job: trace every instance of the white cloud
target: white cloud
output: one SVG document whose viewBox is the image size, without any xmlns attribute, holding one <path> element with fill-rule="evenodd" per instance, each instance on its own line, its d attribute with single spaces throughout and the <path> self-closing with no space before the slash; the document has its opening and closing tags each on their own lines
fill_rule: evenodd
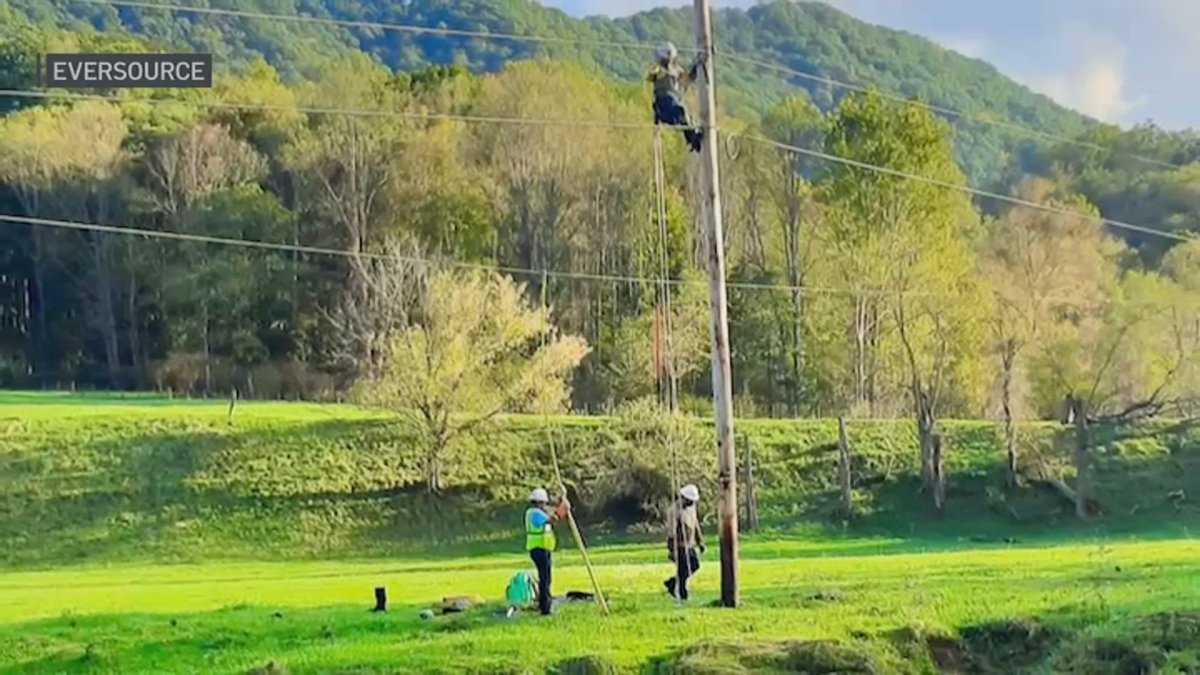
<svg viewBox="0 0 1200 675">
<path fill-rule="evenodd" d="M 1042 72 L 1023 78 L 1027 85 L 1061 103 L 1100 120 L 1111 122 L 1121 122 L 1132 112 L 1149 102 L 1146 96 L 1131 97 L 1128 92 L 1127 49 L 1118 39 L 1078 24 L 1065 27 L 1056 41 L 1058 56 L 1054 61 L 1065 65 L 1056 72 Z"/>
<path fill-rule="evenodd" d="M 1111 122 L 1121 122 L 1128 114 L 1147 103 L 1147 97 L 1128 98 L 1125 91 L 1127 79 L 1123 62 L 1097 57 L 1082 64 L 1068 73 L 1033 78 L 1028 83 L 1031 88 L 1050 97 L 1056 101 L 1100 120 Z"/>
</svg>

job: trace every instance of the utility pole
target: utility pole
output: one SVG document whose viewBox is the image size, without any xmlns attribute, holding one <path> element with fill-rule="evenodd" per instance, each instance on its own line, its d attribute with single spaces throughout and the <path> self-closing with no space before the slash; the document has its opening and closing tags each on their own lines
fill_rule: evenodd
<svg viewBox="0 0 1200 675">
<path fill-rule="evenodd" d="M 712 374 L 718 454 L 718 481 L 720 493 L 718 503 L 720 561 L 721 569 L 721 604 L 726 607 L 739 606 L 737 464 L 734 443 L 731 374 L 722 216 L 719 186 L 718 147 L 715 100 L 714 56 L 710 0 L 694 0 L 696 43 L 703 61 L 699 80 L 700 100 L 700 122 L 704 135 L 700 154 L 702 187 L 700 197 L 702 216 L 707 226 L 707 262 L 710 290 L 712 350 Z"/>
</svg>

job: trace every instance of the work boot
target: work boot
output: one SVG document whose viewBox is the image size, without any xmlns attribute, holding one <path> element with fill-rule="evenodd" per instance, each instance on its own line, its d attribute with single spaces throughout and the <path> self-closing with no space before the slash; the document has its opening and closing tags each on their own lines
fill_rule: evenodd
<svg viewBox="0 0 1200 675">
<path fill-rule="evenodd" d="M 676 591 L 676 586 L 677 580 L 673 577 L 664 581 L 664 585 L 668 593 L 671 597 L 675 597 Z"/>
</svg>

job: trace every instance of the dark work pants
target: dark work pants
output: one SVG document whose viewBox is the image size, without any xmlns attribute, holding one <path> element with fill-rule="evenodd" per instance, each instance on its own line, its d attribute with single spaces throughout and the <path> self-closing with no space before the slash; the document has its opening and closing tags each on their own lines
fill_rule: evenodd
<svg viewBox="0 0 1200 675">
<path fill-rule="evenodd" d="M 675 556 L 676 568 L 676 575 L 666 580 L 665 585 L 670 593 L 674 596 L 677 585 L 679 599 L 684 600 L 689 599 L 688 581 L 698 570 L 700 566 L 699 556 L 695 548 L 677 551 Z"/>
<path fill-rule="evenodd" d="M 693 129 L 686 110 L 678 99 L 668 96 L 655 97 L 654 106 L 655 123 L 660 124 L 689 127 L 683 130 L 685 139 L 691 148 L 693 152 L 699 152 L 703 135 L 699 130 Z"/>
<path fill-rule="evenodd" d="M 538 578 L 538 598 L 539 610 L 542 615 L 549 615 L 551 611 L 551 579 L 552 557 L 551 552 L 545 549 L 538 548 L 530 551 L 530 556 L 536 567 Z"/>
</svg>

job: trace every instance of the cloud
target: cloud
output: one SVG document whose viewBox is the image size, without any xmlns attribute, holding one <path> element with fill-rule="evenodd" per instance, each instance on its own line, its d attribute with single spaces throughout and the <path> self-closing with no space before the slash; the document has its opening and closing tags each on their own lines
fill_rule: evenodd
<svg viewBox="0 0 1200 675">
<path fill-rule="evenodd" d="M 1046 61 L 1065 64 L 1056 72 L 1041 72 L 1022 78 L 1030 88 L 1046 95 L 1058 102 L 1097 119 L 1110 122 L 1119 122 L 1149 101 L 1146 96 L 1131 97 L 1127 90 L 1129 82 L 1127 64 L 1127 51 L 1123 43 L 1112 36 L 1078 24 L 1064 26 L 1055 42 L 1059 58 L 1051 60 L 1046 53 Z"/>
<path fill-rule="evenodd" d="M 1029 83 L 1030 87 L 1062 104 L 1073 108 L 1087 115 L 1108 122 L 1119 122 L 1130 113 L 1147 102 L 1147 97 L 1143 96 L 1133 99 L 1128 98 L 1125 92 L 1127 80 L 1123 63 L 1108 59 L 1094 59 L 1083 64 L 1071 73 L 1033 78 Z"/>
</svg>

